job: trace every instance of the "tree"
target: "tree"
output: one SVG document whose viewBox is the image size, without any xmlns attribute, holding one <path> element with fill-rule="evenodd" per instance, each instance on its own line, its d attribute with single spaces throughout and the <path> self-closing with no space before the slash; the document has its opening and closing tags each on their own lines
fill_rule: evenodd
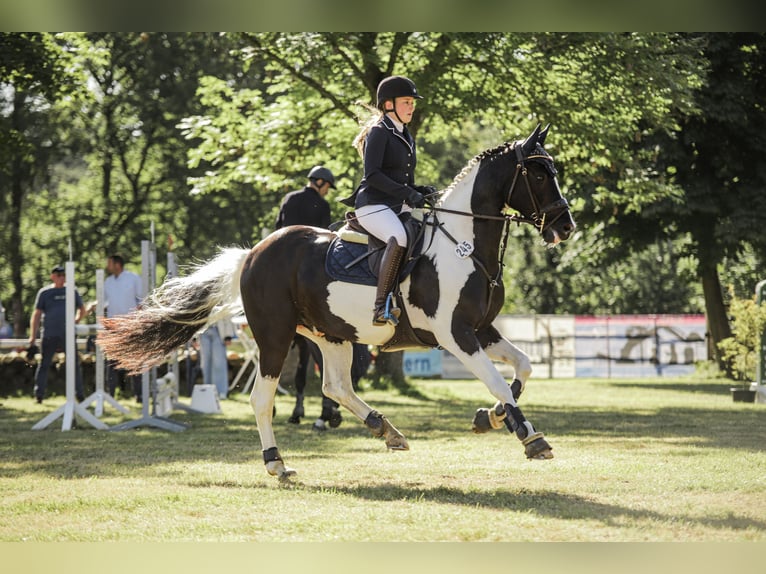
<svg viewBox="0 0 766 574">
<path fill-rule="evenodd" d="M 726 367 L 718 343 L 732 335 L 718 269 L 724 261 L 737 261 L 751 248 L 762 262 L 766 257 L 766 239 L 759 231 L 766 208 L 766 170 L 762 161 L 766 146 L 766 117 L 763 94 L 766 89 L 766 34 L 758 33 L 694 34 L 691 39 L 702 43 L 704 56 L 709 63 L 709 72 L 705 83 L 696 89 L 694 96 L 702 113 L 681 115 L 678 131 L 665 134 L 655 142 L 661 150 L 657 158 L 658 176 L 678 186 L 682 191 L 682 197 L 675 201 L 664 199 L 641 214 L 640 224 L 645 230 L 659 234 L 688 234 L 691 239 L 690 250 L 698 260 L 698 273 L 703 289 L 712 349 L 721 367 Z M 753 277 L 750 293 L 756 281 Z"/>
<path fill-rule="evenodd" d="M 0 279 L 5 284 L 10 283 L 13 288 L 10 307 L 15 337 L 23 337 L 27 324 L 24 312 L 24 284 L 23 269 L 25 260 L 21 246 L 21 223 L 26 201 L 30 195 L 47 181 L 49 168 L 59 151 L 54 144 L 51 102 L 68 91 L 65 55 L 51 34 L 33 33 L 0 34 L 0 158 L 0 220 L 4 231 L 0 237 L 0 250 L 8 255 L 8 270 L 0 273 Z"/>
</svg>

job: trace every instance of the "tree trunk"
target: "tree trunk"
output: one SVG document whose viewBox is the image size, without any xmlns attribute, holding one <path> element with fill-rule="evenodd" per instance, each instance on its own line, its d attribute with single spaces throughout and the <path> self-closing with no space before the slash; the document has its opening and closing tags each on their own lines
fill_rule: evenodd
<svg viewBox="0 0 766 574">
<path fill-rule="evenodd" d="M 730 375 L 729 366 L 722 360 L 718 345 L 722 340 L 732 335 L 731 327 L 727 315 L 727 310 L 724 303 L 722 290 L 716 266 L 708 264 L 700 266 L 700 274 L 702 282 L 709 336 L 709 350 L 721 370 Z"/>
<path fill-rule="evenodd" d="M 25 338 L 28 321 L 23 308 L 23 299 L 24 287 L 22 279 L 22 268 L 23 260 L 21 250 L 21 236 L 20 232 L 24 186 L 26 175 L 22 146 L 14 146 L 12 153 L 11 167 L 11 210 L 9 223 L 10 229 L 8 251 L 8 258 L 11 270 L 11 278 L 14 289 L 11 301 L 11 311 L 13 315 L 13 330 L 15 338 Z M 23 115 L 25 96 L 21 90 L 16 90 L 14 94 L 14 105 L 11 115 L 11 128 L 19 134 L 23 134 L 25 128 Z"/>
</svg>

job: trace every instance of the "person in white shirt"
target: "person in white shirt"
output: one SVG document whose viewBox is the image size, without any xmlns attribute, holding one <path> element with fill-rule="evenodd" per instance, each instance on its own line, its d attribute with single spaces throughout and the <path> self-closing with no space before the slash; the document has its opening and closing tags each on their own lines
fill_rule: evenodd
<svg viewBox="0 0 766 574">
<path fill-rule="evenodd" d="M 130 271 L 124 269 L 124 260 L 121 255 L 113 254 L 107 258 L 106 269 L 109 274 L 104 283 L 105 311 L 106 316 L 110 318 L 128 314 L 139 305 L 144 295 L 140 276 Z M 113 361 L 107 361 L 107 381 L 109 394 L 113 396 L 117 385 L 124 377 L 126 373 L 122 370 L 116 369 Z M 141 376 L 132 376 L 133 389 L 137 402 L 141 403 Z"/>
</svg>

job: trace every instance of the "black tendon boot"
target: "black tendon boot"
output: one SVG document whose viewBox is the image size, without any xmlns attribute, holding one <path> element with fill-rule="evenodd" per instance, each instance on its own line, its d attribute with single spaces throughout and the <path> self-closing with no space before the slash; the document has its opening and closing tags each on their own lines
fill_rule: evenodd
<svg viewBox="0 0 766 574">
<path fill-rule="evenodd" d="M 373 321 L 373 325 L 380 326 L 389 323 L 396 326 L 400 315 L 400 309 L 393 306 L 393 290 L 397 284 L 400 264 L 407 249 L 399 246 L 393 237 L 388 240 L 381 262 L 378 280 Z"/>
</svg>

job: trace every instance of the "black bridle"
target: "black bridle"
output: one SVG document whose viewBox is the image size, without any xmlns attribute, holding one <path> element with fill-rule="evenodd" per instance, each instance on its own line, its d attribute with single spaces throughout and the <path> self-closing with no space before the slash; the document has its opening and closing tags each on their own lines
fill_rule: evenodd
<svg viewBox="0 0 766 574">
<path fill-rule="evenodd" d="M 516 214 L 503 214 L 499 215 L 481 214 L 448 209 L 434 206 L 427 208 L 432 211 L 467 216 L 478 219 L 505 221 L 509 223 L 514 222 L 518 224 L 525 223 L 533 225 L 541 234 L 558 220 L 570 208 L 567 200 L 562 197 L 541 208 L 531 186 L 526 161 L 538 159 L 543 161 L 545 167 L 554 177 L 556 173 L 552 157 L 546 153 L 541 153 L 524 157 L 519 142 L 515 142 L 510 148 L 506 148 L 502 153 L 507 153 L 511 150 L 515 151 L 517 162 L 516 169 L 505 200 L 505 206 L 510 207 L 513 194 L 520 174 L 526 185 L 526 189 L 533 207 L 533 212 L 528 216 L 520 213 Z M 548 217 L 550 213 L 558 211 L 552 219 Z"/>
</svg>

